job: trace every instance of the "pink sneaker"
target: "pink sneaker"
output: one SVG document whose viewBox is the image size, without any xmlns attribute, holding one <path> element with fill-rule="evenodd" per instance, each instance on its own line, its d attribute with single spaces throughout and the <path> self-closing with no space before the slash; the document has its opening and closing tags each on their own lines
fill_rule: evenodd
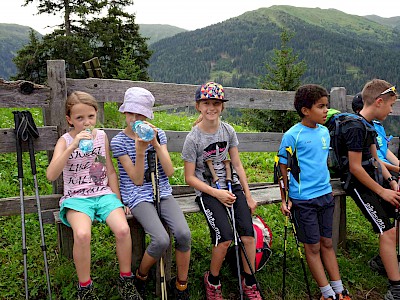
<svg viewBox="0 0 400 300">
<path fill-rule="evenodd" d="M 247 286 L 244 279 L 242 279 L 242 286 L 244 295 L 250 300 L 252 299 L 261 300 L 262 300 L 260 293 L 257 288 L 256 284 L 255 284 L 251 286 Z"/>
<path fill-rule="evenodd" d="M 209 275 L 209 271 L 206 271 L 204 275 L 204 283 L 206 291 L 206 299 L 209 300 L 223 300 L 222 293 L 221 284 L 217 285 L 215 285 L 211 284 L 208 280 Z"/>
</svg>

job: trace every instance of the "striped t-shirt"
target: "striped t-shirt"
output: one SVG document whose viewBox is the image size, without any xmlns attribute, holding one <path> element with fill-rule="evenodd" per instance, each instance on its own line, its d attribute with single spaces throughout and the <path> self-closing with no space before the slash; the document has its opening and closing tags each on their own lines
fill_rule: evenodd
<svg viewBox="0 0 400 300">
<path fill-rule="evenodd" d="M 141 202 L 145 201 L 149 202 L 153 202 L 153 190 L 151 181 L 147 182 L 145 179 L 143 185 L 139 186 L 135 185 L 118 159 L 118 164 L 120 183 L 120 192 L 123 203 L 131 209 Z M 113 153 L 113 157 L 117 158 L 124 155 L 128 155 L 134 164 L 136 160 L 136 153 L 135 140 L 127 136 L 124 132 L 119 132 L 111 141 L 111 149 Z M 172 188 L 160 162 L 158 162 L 157 168 L 158 168 L 160 195 L 161 198 L 172 195 Z M 167 143 L 167 139 L 164 131 L 160 129 L 157 129 L 160 141 L 160 145 L 163 145 Z M 154 148 L 149 144 L 145 153 L 145 172 L 148 168 L 147 154 L 149 150 Z"/>
<path fill-rule="evenodd" d="M 96 134 L 93 143 L 93 150 L 85 154 L 78 148 L 73 151 L 68 160 L 63 170 L 64 191 L 64 195 L 60 200 L 60 205 L 66 199 L 72 197 L 80 198 L 95 197 L 113 193 L 111 189 L 108 185 L 108 179 L 106 169 L 106 155 L 110 155 L 105 150 L 105 132 L 96 128 Z M 65 139 L 67 148 L 72 143 L 73 139 L 69 133 L 66 133 L 61 137 Z"/>
</svg>

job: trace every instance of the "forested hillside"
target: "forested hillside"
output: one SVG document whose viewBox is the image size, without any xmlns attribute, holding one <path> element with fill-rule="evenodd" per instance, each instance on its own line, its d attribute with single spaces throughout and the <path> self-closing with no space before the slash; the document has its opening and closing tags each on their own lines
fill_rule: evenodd
<svg viewBox="0 0 400 300">
<path fill-rule="evenodd" d="M 210 79 L 218 81 L 227 86 L 242 87 L 258 87 L 258 78 L 265 73 L 264 63 L 271 63 L 274 49 L 280 48 L 280 35 L 283 27 L 293 31 L 295 35 L 288 45 L 307 63 L 307 70 L 302 78 L 302 82 L 314 82 L 322 84 L 328 89 L 333 86 L 345 86 L 350 93 L 357 93 L 365 81 L 374 77 L 380 77 L 395 83 L 400 82 L 400 17 L 386 18 L 375 16 L 360 17 L 346 14 L 335 9 L 302 8 L 287 6 L 274 6 L 256 10 L 214 25 L 193 31 L 189 31 L 168 25 L 140 25 L 140 34 L 151 38 L 148 43 L 161 39 L 149 46 L 154 51 L 150 60 L 149 73 L 153 81 L 199 84 Z M 7 79 L 16 73 L 12 59 L 20 48 L 29 41 L 29 27 L 7 24 L 0 24 L 0 77 Z"/>
<path fill-rule="evenodd" d="M 271 62 L 274 48 L 280 48 L 280 35 L 283 26 L 294 32 L 295 36 L 289 44 L 307 64 L 307 70 L 301 82 L 313 82 L 321 84 L 328 88 L 335 86 L 345 86 L 350 93 L 356 93 L 366 81 L 374 77 L 384 78 L 395 83 L 400 80 L 400 33 L 391 27 L 379 24 L 366 18 L 346 14 L 335 9 L 301 8 L 286 6 L 274 6 L 270 8 L 262 8 L 205 28 L 180 34 L 153 44 L 151 48 L 154 52 L 150 62 L 149 73 L 154 81 L 185 83 L 198 83 L 211 79 L 216 80 L 227 86 L 244 87 L 257 87 L 258 78 L 265 71 L 264 62 Z"/>
<path fill-rule="evenodd" d="M 173 36 L 179 33 L 187 31 L 186 29 L 180 28 L 175 26 L 160 24 L 139 24 L 139 31 L 142 36 L 145 37 L 149 38 L 148 43 L 148 45 L 152 44 L 162 39 Z"/>
<path fill-rule="evenodd" d="M 29 36 L 30 28 L 28 27 L 15 24 L 0 24 L 0 78 L 10 79 L 8 78 L 16 73 L 16 68 L 12 60 L 15 56 L 17 51 L 23 46 L 29 42 Z M 37 32 L 36 32 L 37 36 L 41 35 Z"/>
<path fill-rule="evenodd" d="M 17 73 L 16 67 L 12 60 L 15 56 L 18 50 L 23 46 L 29 43 L 29 34 L 30 28 L 28 27 L 15 24 L 0 24 L 0 77 L 9 80 L 11 76 L 13 76 Z M 146 42 L 150 44 L 164 38 L 173 36 L 187 30 L 175 26 L 156 24 L 139 24 L 140 28 L 139 32 L 143 37 L 147 37 L 150 39 Z M 37 37 L 41 37 L 41 34 L 35 31 Z"/>
</svg>

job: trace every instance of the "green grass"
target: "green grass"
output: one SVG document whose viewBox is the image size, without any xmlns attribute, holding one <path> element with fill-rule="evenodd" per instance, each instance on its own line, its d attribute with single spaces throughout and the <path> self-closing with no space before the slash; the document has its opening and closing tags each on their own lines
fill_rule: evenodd
<svg viewBox="0 0 400 300">
<path fill-rule="evenodd" d="M 386 279 L 370 270 L 367 261 L 378 252 L 378 240 L 370 226 L 352 200 L 347 200 L 347 240 L 346 249 L 340 249 L 337 254 L 343 281 L 354 296 L 353 299 L 381 299 L 386 290 Z M 23 270 L 21 247 L 21 216 L 11 217 L 0 217 L 0 263 L 2 272 L 0 274 L 0 299 L 24 299 Z M 92 275 L 102 299 L 119 299 L 115 281 L 118 271 L 118 264 L 115 253 L 115 243 L 113 235 L 109 228 L 102 224 L 97 224 L 93 226 L 92 243 Z M 276 203 L 257 208 L 257 212 L 266 220 L 273 233 L 272 256 L 265 268 L 258 273 L 258 277 L 267 299 L 280 299 L 282 287 L 283 227 L 284 219 Z M 189 277 L 192 299 L 204 299 L 203 287 L 201 283 L 202 275 L 209 266 L 211 247 L 208 229 L 203 215 L 199 213 L 185 215 L 192 233 L 192 251 Z M 75 299 L 75 285 L 77 280 L 73 262 L 59 255 L 57 248 L 57 234 L 54 225 L 48 223 L 44 226 L 53 295 L 53 299 Z M 46 299 L 46 280 L 43 268 L 43 253 L 40 247 L 40 232 L 36 214 L 26 215 L 28 274 L 30 299 Z M 287 299 L 307 298 L 301 266 L 293 238 L 289 235 L 288 252 Z M 272 181 L 273 153 L 241 153 L 241 158 L 250 182 Z M 19 191 L 15 154 L 2 154 L 0 158 L 0 197 L 19 196 Z M 189 130 L 196 117 L 170 113 L 157 113 L 153 123 L 161 128 L 168 130 Z M 221 272 L 225 299 L 238 299 L 236 277 L 225 264 Z M 51 194 L 51 184 L 45 179 L 45 170 L 47 166 L 47 158 L 45 153 L 36 153 L 40 194 Z M 116 106 L 107 105 L 106 122 L 107 127 L 122 127 L 124 121 L 116 111 Z M 171 154 L 176 169 L 175 174 L 171 180 L 171 184 L 183 184 L 183 165 L 179 154 Z M 13 127 L 11 109 L 0 109 L 0 124 L 2 128 Z M 24 190 L 26 196 L 34 193 L 31 175 L 25 171 Z M 319 296 L 318 288 L 308 272 L 312 292 L 315 299 Z M 150 282 L 148 288 L 148 299 L 154 298 L 154 282 Z M 41 124 L 39 110 L 33 110 L 37 124 Z M 28 157 L 24 156 L 24 171 L 30 170 Z M 239 131 L 249 130 L 238 125 L 234 128 Z"/>
</svg>

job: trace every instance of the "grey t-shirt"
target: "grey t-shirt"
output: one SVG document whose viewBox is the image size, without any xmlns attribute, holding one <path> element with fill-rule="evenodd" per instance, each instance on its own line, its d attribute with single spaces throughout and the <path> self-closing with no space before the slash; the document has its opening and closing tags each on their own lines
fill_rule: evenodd
<svg viewBox="0 0 400 300">
<path fill-rule="evenodd" d="M 215 172 L 219 179 L 219 183 L 222 189 L 226 187 L 226 181 L 225 183 L 226 173 L 224 161 L 225 160 L 229 159 L 228 152 L 231 147 L 237 147 L 239 143 L 237 137 L 236 133 L 232 126 L 224 122 L 220 122 L 220 125 L 218 129 L 215 133 L 206 133 L 200 130 L 198 126 L 193 127 L 191 131 L 186 137 L 182 152 L 182 157 L 184 161 L 195 163 L 196 167 L 195 172 L 196 177 L 208 184 L 214 187 L 216 187 L 211 178 L 208 169 L 206 161 L 212 159 Z M 233 169 L 232 184 L 238 184 L 239 181 L 235 171 Z M 196 195 L 200 195 L 202 193 L 196 190 Z"/>
</svg>

